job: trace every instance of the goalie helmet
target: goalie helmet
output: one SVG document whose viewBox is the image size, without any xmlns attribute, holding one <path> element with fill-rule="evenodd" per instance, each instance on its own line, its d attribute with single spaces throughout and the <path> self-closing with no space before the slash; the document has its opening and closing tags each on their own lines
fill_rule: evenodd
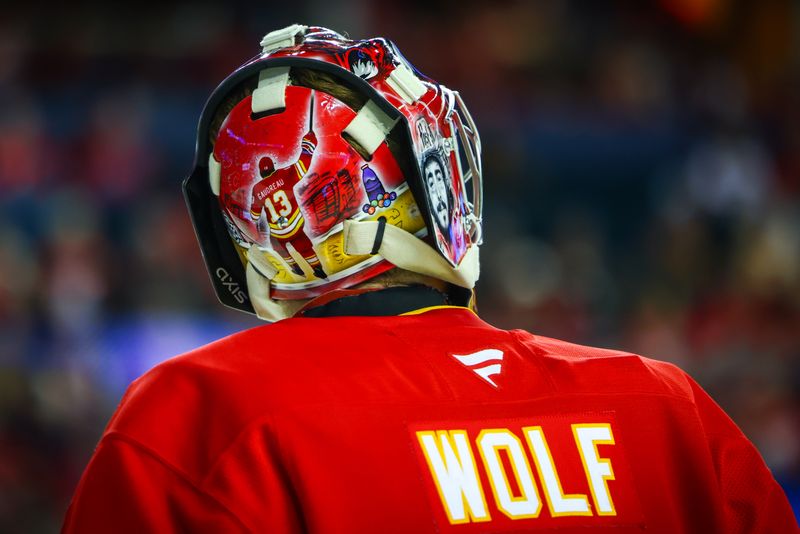
<svg viewBox="0 0 800 534">
<path fill-rule="evenodd" d="M 396 266 L 472 289 L 479 273 L 477 248 L 481 241 L 481 189 L 480 136 L 459 94 L 431 80 L 412 67 L 391 42 L 380 38 L 353 42 L 328 29 L 295 25 L 264 36 L 261 53 L 231 74 L 212 94 L 200 118 L 194 170 L 182 185 L 192 219 L 218 298 L 226 305 L 272 321 L 294 315 L 313 298 L 364 282 Z"/>
</svg>

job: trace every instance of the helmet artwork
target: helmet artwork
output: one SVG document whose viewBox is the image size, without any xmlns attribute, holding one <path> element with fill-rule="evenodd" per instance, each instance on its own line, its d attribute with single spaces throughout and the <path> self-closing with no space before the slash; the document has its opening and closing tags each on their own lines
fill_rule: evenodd
<svg viewBox="0 0 800 534">
<path fill-rule="evenodd" d="M 263 52 L 230 75 L 211 96 L 201 117 L 194 171 L 184 183 L 184 190 L 203 254 L 220 300 L 226 305 L 273 320 L 291 316 L 316 297 L 356 285 L 397 266 L 471 289 L 478 277 L 478 246 L 481 241 L 481 175 L 479 134 L 459 95 L 416 71 L 397 50 L 394 44 L 384 39 L 353 41 L 324 28 L 294 25 L 267 35 L 262 41 Z"/>
</svg>

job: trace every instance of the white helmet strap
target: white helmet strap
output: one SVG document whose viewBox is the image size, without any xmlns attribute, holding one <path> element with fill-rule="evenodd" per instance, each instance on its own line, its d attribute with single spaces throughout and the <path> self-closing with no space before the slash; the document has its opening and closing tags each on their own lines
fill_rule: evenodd
<svg viewBox="0 0 800 534">
<path fill-rule="evenodd" d="M 277 300 L 270 298 L 270 279 L 264 274 L 258 271 L 251 262 L 247 263 L 246 274 L 247 286 L 250 299 L 257 316 L 263 320 L 272 322 L 291 317 L 301 309 L 309 301 L 305 300 Z"/>
<path fill-rule="evenodd" d="M 473 288 L 479 276 L 479 254 L 477 245 L 470 247 L 459 266 L 454 267 L 429 245 L 412 234 L 398 227 L 374 221 L 361 221 L 345 220 L 343 233 L 345 253 L 355 255 L 378 254 L 394 265 L 403 269 L 433 277 L 469 289 Z M 384 234 L 380 240 L 375 240 L 382 228 Z M 376 241 L 378 246 L 375 251 Z"/>
<path fill-rule="evenodd" d="M 426 243 L 412 234 L 400 228 L 381 221 L 361 221 L 345 220 L 343 234 L 345 253 L 353 255 L 364 255 L 377 254 L 399 268 L 436 278 L 469 289 L 473 288 L 479 276 L 479 250 L 477 246 L 470 247 L 459 266 L 453 267 L 434 249 Z M 257 253 L 248 262 L 246 272 L 249 295 L 257 316 L 263 320 L 274 321 L 291 317 L 306 305 L 310 299 L 300 300 L 277 300 L 270 298 L 270 280 L 277 272 L 268 262 L 259 260 Z"/>
</svg>

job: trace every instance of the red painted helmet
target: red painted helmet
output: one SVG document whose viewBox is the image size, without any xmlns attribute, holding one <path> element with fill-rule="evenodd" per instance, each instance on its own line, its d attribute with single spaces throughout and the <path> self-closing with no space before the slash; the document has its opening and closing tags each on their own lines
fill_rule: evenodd
<svg viewBox="0 0 800 534">
<path fill-rule="evenodd" d="M 426 77 L 410 65 L 391 42 L 380 38 L 355 42 L 325 28 L 294 25 L 267 35 L 262 41 L 263 52 L 231 74 L 210 97 L 200 121 L 194 172 L 184 181 L 184 191 L 205 260 L 221 302 L 271 320 L 291 316 L 312 298 L 365 281 L 396 266 L 472 289 L 479 273 L 477 248 L 481 241 L 481 184 L 480 143 L 477 130 L 459 94 Z"/>
</svg>

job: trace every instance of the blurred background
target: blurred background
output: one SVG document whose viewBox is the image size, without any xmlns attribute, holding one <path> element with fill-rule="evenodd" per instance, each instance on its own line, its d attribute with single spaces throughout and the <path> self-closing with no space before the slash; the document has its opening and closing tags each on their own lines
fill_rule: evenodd
<svg viewBox="0 0 800 534">
<path fill-rule="evenodd" d="M 256 53 L 263 33 L 296 22 L 329 26 L 359 39 L 382 35 L 393 39 L 420 70 L 462 93 L 480 127 L 484 144 L 487 206 L 483 275 L 478 288 L 481 314 L 491 323 L 582 343 L 618 348 L 677 363 L 696 377 L 756 444 L 797 508 L 800 501 L 800 27 L 800 2 L 723 0 L 481 2 L 476 1 L 284 2 L 177 3 L 144 9 L 124 2 L 58 8 L 30 1 L 5 7 L 0 29 L 0 532 L 57 531 L 78 478 L 127 384 L 161 360 L 258 322 L 224 309 L 215 301 L 180 193 L 180 182 L 192 167 L 196 123 L 207 95 L 230 71 Z"/>
</svg>

